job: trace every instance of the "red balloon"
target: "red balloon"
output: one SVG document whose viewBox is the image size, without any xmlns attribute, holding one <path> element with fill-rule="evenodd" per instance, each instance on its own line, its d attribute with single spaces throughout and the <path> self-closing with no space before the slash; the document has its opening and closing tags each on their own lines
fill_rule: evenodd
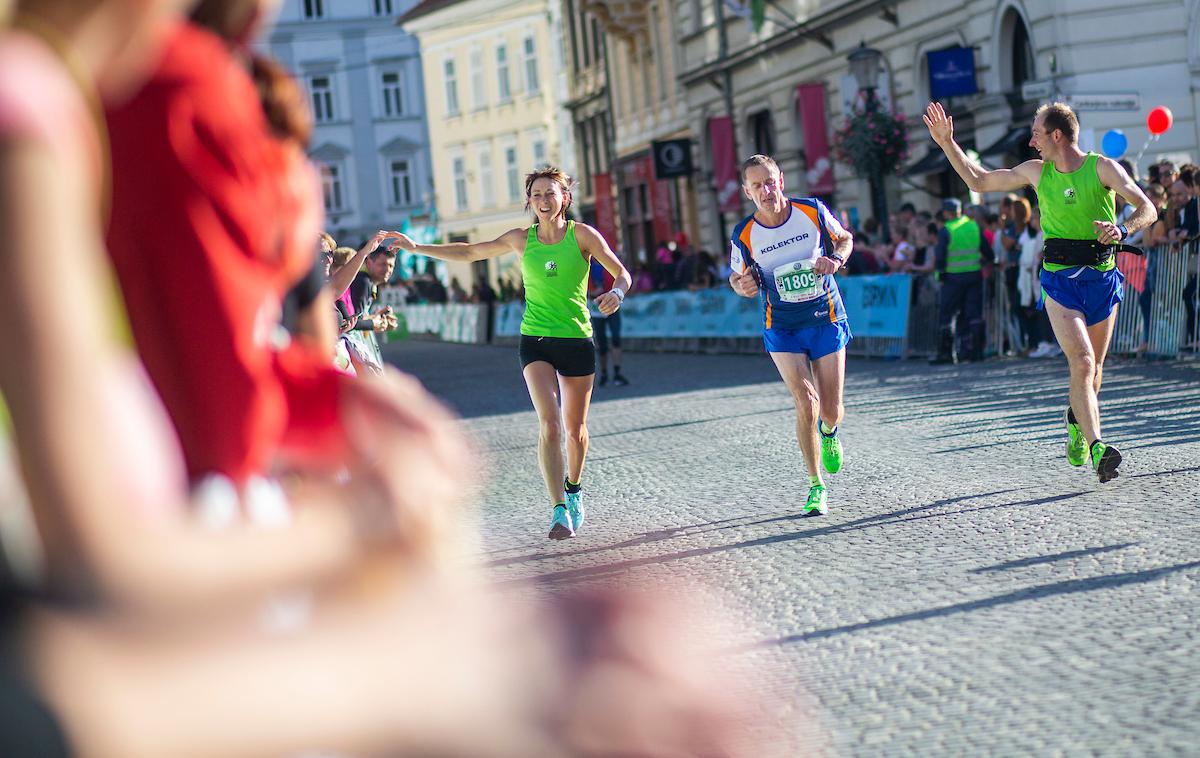
<svg viewBox="0 0 1200 758">
<path fill-rule="evenodd" d="M 1173 115 L 1170 109 L 1164 106 L 1157 106 L 1148 113 L 1147 124 L 1149 130 L 1152 135 L 1161 135 L 1171 128 L 1173 121 Z"/>
</svg>

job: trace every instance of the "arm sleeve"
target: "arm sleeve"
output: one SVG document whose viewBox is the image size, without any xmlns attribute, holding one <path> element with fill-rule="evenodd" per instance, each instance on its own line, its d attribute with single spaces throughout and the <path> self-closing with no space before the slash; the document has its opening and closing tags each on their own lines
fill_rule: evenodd
<svg viewBox="0 0 1200 758">
<path fill-rule="evenodd" d="M 741 274 L 745 273 L 746 266 L 742 251 L 738 242 L 730 240 L 730 267 L 734 273 Z"/>
<path fill-rule="evenodd" d="M 374 331 L 375 322 L 369 311 L 370 302 L 369 293 L 369 282 L 368 277 L 360 273 L 352 282 L 350 286 L 350 297 L 356 311 L 359 315 L 359 319 L 354 328 L 355 330 L 368 331 Z"/>
<path fill-rule="evenodd" d="M 848 233 L 838 219 L 828 208 L 823 202 L 818 201 L 818 210 L 821 221 L 831 238 L 835 241 L 843 240 L 848 234 Z"/>
</svg>

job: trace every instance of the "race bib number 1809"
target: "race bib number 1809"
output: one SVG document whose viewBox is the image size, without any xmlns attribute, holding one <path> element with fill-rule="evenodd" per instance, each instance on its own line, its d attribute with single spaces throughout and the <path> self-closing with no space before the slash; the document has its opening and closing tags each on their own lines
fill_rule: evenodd
<svg viewBox="0 0 1200 758">
<path fill-rule="evenodd" d="M 786 264 L 775 269 L 773 273 L 777 289 L 781 299 L 785 302 L 800 302 L 813 299 L 822 293 L 822 276 L 815 274 L 813 269 L 814 259 Z"/>
</svg>

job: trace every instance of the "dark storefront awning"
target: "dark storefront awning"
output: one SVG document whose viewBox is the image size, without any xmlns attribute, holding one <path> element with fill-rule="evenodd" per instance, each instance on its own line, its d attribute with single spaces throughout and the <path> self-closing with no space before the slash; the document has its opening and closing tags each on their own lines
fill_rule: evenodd
<svg viewBox="0 0 1200 758">
<path fill-rule="evenodd" d="M 1020 155 L 1022 146 L 1028 143 L 1031 138 L 1031 130 L 1027 125 L 1010 129 L 1006 134 L 986 149 L 980 152 L 980 157 L 997 157 L 1009 154 Z"/>
<path fill-rule="evenodd" d="M 904 176 L 920 176 L 932 173 L 939 173 L 948 170 L 951 166 L 943 151 L 939 148 L 933 148 L 925 156 L 907 168 L 904 172 Z"/>
</svg>

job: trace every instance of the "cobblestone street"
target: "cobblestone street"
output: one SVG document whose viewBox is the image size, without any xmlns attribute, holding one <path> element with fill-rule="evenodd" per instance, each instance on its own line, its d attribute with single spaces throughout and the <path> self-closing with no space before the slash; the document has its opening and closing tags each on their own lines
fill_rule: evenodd
<svg viewBox="0 0 1200 758">
<path fill-rule="evenodd" d="M 548 542 L 549 513 L 536 463 L 537 425 L 512 348 L 405 342 L 387 347 L 387 356 L 458 410 L 487 453 L 487 480 L 482 498 L 483 560 L 496 581 L 533 580 L 548 594 L 603 580 L 648 587 L 665 582 L 696 586 L 738 633 L 727 641 L 730 658 L 758 669 L 753 686 L 777 706 L 761 725 L 765 734 L 786 725 L 800 743 L 786 752 L 826 755 L 1200 755 L 1200 364 L 1109 363 L 1101 396 L 1105 439 L 1126 455 L 1120 479 L 1101 486 L 1089 468 L 1072 469 L 1064 457 L 1065 360 L 1003 360 L 957 367 L 932 367 L 916 362 L 850 361 L 846 374 L 845 469 L 829 478 L 830 513 L 821 519 L 800 518 L 807 482 L 795 440 L 793 405 L 767 356 L 626 353 L 623 367 L 631 386 L 596 388 L 590 417 L 591 449 L 584 480 L 590 520 L 576 540 Z"/>
</svg>

